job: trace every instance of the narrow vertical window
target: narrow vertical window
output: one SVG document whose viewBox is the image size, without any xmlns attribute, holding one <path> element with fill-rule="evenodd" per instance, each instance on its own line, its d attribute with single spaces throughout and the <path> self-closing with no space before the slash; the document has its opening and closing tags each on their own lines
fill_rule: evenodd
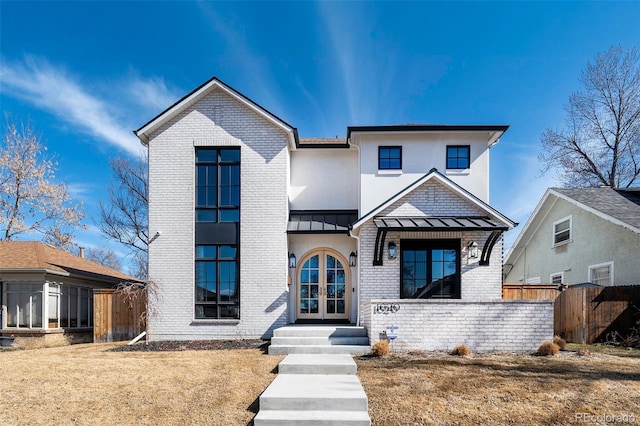
<svg viewBox="0 0 640 426">
<path fill-rule="evenodd" d="M 195 319 L 239 319 L 239 295 L 238 252 L 237 247 L 224 245 L 197 245 L 196 249 L 195 306 Z"/>
</svg>

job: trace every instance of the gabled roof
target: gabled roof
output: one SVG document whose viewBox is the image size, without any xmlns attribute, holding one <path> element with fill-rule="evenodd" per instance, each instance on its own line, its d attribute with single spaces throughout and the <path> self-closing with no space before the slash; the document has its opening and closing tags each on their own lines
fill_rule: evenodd
<svg viewBox="0 0 640 426">
<path fill-rule="evenodd" d="M 16 241 L 0 241 L 0 272 L 44 272 L 58 275 L 82 278 L 116 284 L 125 281 L 141 281 L 136 278 L 113 269 L 74 255 L 68 252 L 40 242 Z"/>
<path fill-rule="evenodd" d="M 425 183 L 431 180 L 436 180 L 443 184 L 458 194 L 490 215 L 496 218 L 510 229 L 518 225 L 517 224 L 492 207 L 451 180 L 434 168 L 428 173 L 403 189 L 360 218 L 353 224 L 352 229 L 357 229 L 365 222 L 379 214 L 394 203 L 421 186 Z"/>
<path fill-rule="evenodd" d="M 509 127 L 508 125 L 446 125 L 424 124 L 404 124 L 402 125 L 366 126 L 349 126 L 347 129 L 347 141 L 350 142 L 352 133 L 377 133 L 400 132 L 431 132 L 435 133 L 440 132 L 488 132 L 488 137 L 487 141 L 490 148 L 497 143 L 499 139 Z"/>
<path fill-rule="evenodd" d="M 609 187 L 596 187 L 594 188 L 549 188 L 545 193 L 529 218 L 524 227 L 516 239 L 505 259 L 505 263 L 513 263 L 512 255 L 523 239 L 532 238 L 537 229 L 536 221 L 539 216 L 544 217 L 550 211 L 557 200 L 561 199 L 572 204 L 605 220 L 628 229 L 640 235 L 640 188 L 624 189 L 613 189 Z"/>
<path fill-rule="evenodd" d="M 195 103 L 216 88 L 218 88 L 242 103 L 282 129 L 289 134 L 292 144 L 299 145 L 297 129 L 239 92 L 224 83 L 216 77 L 212 77 L 204 83 L 189 93 L 138 129 L 132 132 L 139 138 L 143 145 L 147 145 L 149 141 L 149 136 L 151 133 L 176 115 Z"/>
</svg>

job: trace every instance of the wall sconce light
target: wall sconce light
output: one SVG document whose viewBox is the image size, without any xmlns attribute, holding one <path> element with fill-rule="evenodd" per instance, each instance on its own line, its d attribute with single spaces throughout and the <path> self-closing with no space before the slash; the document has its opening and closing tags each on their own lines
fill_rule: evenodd
<svg viewBox="0 0 640 426">
<path fill-rule="evenodd" d="M 349 256 L 349 264 L 351 267 L 355 267 L 357 263 L 357 253 L 355 252 L 351 252 Z"/>
<path fill-rule="evenodd" d="M 389 242 L 388 247 L 389 255 L 389 259 L 393 260 L 396 259 L 397 255 L 396 244 L 393 242 Z"/>
<path fill-rule="evenodd" d="M 473 241 L 468 244 L 468 256 L 470 259 L 474 259 L 478 258 L 478 245 L 476 241 Z"/>
<path fill-rule="evenodd" d="M 296 268 L 296 257 L 294 253 L 290 253 L 289 256 L 289 268 L 294 269 L 292 268 Z"/>
</svg>

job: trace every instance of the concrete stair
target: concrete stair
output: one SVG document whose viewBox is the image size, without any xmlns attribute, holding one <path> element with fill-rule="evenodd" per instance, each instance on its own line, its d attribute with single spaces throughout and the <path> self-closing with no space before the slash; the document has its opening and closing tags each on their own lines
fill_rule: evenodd
<svg viewBox="0 0 640 426">
<path fill-rule="evenodd" d="M 365 327 L 345 326 L 316 326 L 294 325 L 279 328 L 275 330 L 269 348 L 269 354 L 346 354 L 359 355 L 369 353 L 370 347 L 367 333 Z"/>
<path fill-rule="evenodd" d="M 259 398 L 260 410 L 253 421 L 256 426 L 275 425 L 357 425 L 370 426 L 367 397 L 356 375 L 357 367 L 351 356 L 347 354 L 290 354 L 279 364 L 279 374 Z"/>
</svg>

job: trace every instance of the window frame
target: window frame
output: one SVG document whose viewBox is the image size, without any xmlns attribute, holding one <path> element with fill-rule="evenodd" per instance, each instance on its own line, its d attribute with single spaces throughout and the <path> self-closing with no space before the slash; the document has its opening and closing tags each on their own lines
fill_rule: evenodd
<svg viewBox="0 0 640 426">
<path fill-rule="evenodd" d="M 449 296 L 444 295 L 419 298 L 423 300 L 434 299 L 461 299 L 462 278 L 461 265 L 461 239 L 402 239 L 400 242 L 400 260 L 399 264 L 400 272 L 400 279 L 399 298 L 411 300 L 416 298 L 405 297 L 403 293 L 404 283 L 405 279 L 403 269 L 405 258 L 405 251 L 412 250 L 421 250 L 423 249 L 427 251 L 426 268 L 426 282 L 433 282 L 432 258 L 434 250 L 455 250 L 456 254 L 456 266 L 455 281 L 453 285 L 453 290 Z"/>
<path fill-rule="evenodd" d="M 383 171 L 395 171 L 402 170 L 402 145 L 392 145 L 390 146 L 378 146 L 378 170 Z M 388 157 L 383 159 L 389 162 L 394 161 L 399 161 L 399 167 L 382 167 L 382 162 L 383 158 L 381 156 L 382 150 L 386 150 L 390 150 Z M 398 158 L 391 156 L 391 150 L 397 150 L 399 155 Z"/>
<path fill-rule="evenodd" d="M 195 247 L 194 284 L 194 320 L 199 321 L 234 320 L 240 320 L 240 249 L 239 244 L 197 244 Z M 215 281 L 216 301 L 199 301 L 198 298 L 198 265 L 205 262 L 215 263 Z M 221 301 L 221 270 L 220 265 L 223 263 L 233 263 L 235 266 L 235 292 L 236 302 Z M 215 257 L 208 256 L 198 257 L 198 248 L 204 246 L 211 247 L 215 247 Z M 221 316 L 220 306 L 231 307 L 235 307 L 236 315 L 232 316 Z M 222 247 L 230 247 L 235 249 L 235 258 L 222 256 Z M 204 315 L 204 310 L 206 306 L 215 306 L 216 313 L 215 317 Z M 198 315 L 198 307 L 202 307 L 203 316 Z"/>
<path fill-rule="evenodd" d="M 471 162 L 471 158 L 470 145 L 446 145 L 445 166 L 445 170 L 466 170 L 470 169 Z M 459 149 L 466 149 L 466 157 L 460 157 L 458 154 L 454 157 L 450 157 L 449 152 L 449 148 L 456 148 L 456 152 L 457 154 Z M 466 167 L 460 167 L 459 163 L 461 159 L 466 159 Z M 456 167 L 449 167 L 450 160 L 455 159 L 456 163 Z"/>
<path fill-rule="evenodd" d="M 558 247 L 564 245 L 571 243 L 573 239 L 572 219 L 572 215 L 567 216 L 552 223 L 552 248 Z M 569 226 L 567 230 L 557 231 L 557 226 L 567 221 L 569 222 Z M 568 237 L 560 241 L 556 241 L 556 237 L 560 234 L 568 231 Z"/>
<path fill-rule="evenodd" d="M 550 274 L 549 282 L 552 284 L 564 284 L 565 282 L 565 280 L 564 271 L 560 272 Z M 556 277 L 560 277 L 560 282 L 556 283 L 554 283 L 554 278 Z"/>
<path fill-rule="evenodd" d="M 615 281 L 614 280 L 614 261 L 605 262 L 588 266 L 588 279 L 590 283 L 598 284 L 605 286 L 613 286 Z M 609 284 L 602 284 L 594 282 L 593 276 L 592 275 L 594 271 L 599 268 L 605 267 L 605 266 L 609 267 Z"/>
<path fill-rule="evenodd" d="M 241 153 L 240 147 L 196 147 L 195 152 L 195 223 L 239 223 L 240 219 L 241 175 Z M 223 168 L 237 166 L 237 183 L 231 182 L 223 185 Z M 232 188 L 237 188 L 237 193 L 228 193 L 229 198 L 234 200 L 237 196 L 237 204 L 231 203 L 223 204 L 223 190 L 232 191 Z M 223 151 L 232 151 L 237 152 L 237 160 L 227 160 L 223 158 Z M 215 160 L 209 159 L 199 159 L 198 154 L 206 151 L 211 152 L 215 152 Z M 215 204 L 209 203 L 210 189 L 215 185 Z M 208 214 L 215 214 L 215 221 L 208 218 L 201 218 L 199 213 Z M 215 184 L 209 182 L 210 172 L 215 169 Z M 204 171 L 205 179 L 204 184 L 200 182 L 200 174 L 201 166 Z M 204 192 L 205 203 L 201 204 L 201 188 Z M 234 180 L 232 175 L 230 181 Z"/>
</svg>

